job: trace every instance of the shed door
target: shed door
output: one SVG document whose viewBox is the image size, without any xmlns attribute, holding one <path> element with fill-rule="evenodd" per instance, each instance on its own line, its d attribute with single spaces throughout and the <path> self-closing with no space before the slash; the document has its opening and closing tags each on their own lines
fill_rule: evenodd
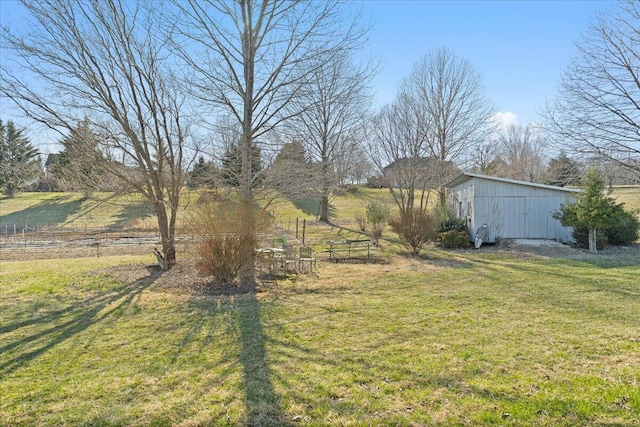
<svg viewBox="0 0 640 427">
<path fill-rule="evenodd" d="M 502 211 L 503 217 L 501 238 L 527 238 L 527 222 L 526 201 L 526 197 L 507 197 L 502 199 Z"/>
</svg>

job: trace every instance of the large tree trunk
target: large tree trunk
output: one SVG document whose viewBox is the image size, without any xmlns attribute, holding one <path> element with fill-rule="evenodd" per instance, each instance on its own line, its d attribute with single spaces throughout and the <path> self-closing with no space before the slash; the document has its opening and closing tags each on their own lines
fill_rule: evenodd
<svg viewBox="0 0 640 427">
<path fill-rule="evenodd" d="M 252 241 L 255 233 L 254 222 L 252 186 L 253 182 L 252 169 L 252 150 L 254 142 L 253 137 L 253 116 L 255 108 L 254 91 L 255 76 L 254 78 L 256 47 L 252 32 L 251 14 L 243 15 L 243 25 L 242 50 L 245 91 L 243 101 L 242 139 L 241 144 L 241 164 L 240 189 L 243 213 L 242 220 L 244 224 L 241 239 L 247 241 Z M 241 280 L 246 281 L 255 281 L 255 260 L 254 253 L 255 247 L 247 247 L 245 257 L 247 266 L 241 270 Z"/>
<path fill-rule="evenodd" d="M 590 229 L 589 230 L 589 238 L 588 236 L 589 244 L 589 251 L 592 253 L 597 253 L 597 230 L 592 228 Z"/>
<path fill-rule="evenodd" d="M 13 198 L 15 195 L 14 187 L 13 184 L 9 183 L 5 186 L 5 195 L 10 198 Z"/>
<path fill-rule="evenodd" d="M 328 215 L 329 207 L 328 209 L 329 203 L 329 197 L 325 194 L 323 194 L 321 198 L 320 205 L 320 221 L 322 221 L 328 223 L 329 221 Z"/>
<path fill-rule="evenodd" d="M 329 181 L 329 159 L 325 152 L 327 147 L 326 138 L 323 138 L 323 150 L 321 156 L 321 170 L 322 190 L 320 204 L 320 221 L 327 223 L 329 222 L 328 214 L 329 212 L 329 195 L 331 188 Z"/>
<path fill-rule="evenodd" d="M 156 202 L 156 208 L 158 227 L 161 239 L 162 249 L 162 253 L 164 260 L 164 269 L 167 270 L 171 269 L 176 263 L 176 255 L 174 234 L 174 226 L 171 226 L 170 222 L 168 219 L 165 207 L 161 202 Z"/>
<path fill-rule="evenodd" d="M 438 191 L 439 199 L 439 203 L 441 207 L 445 207 L 446 205 L 446 188 L 442 185 L 440 185 Z"/>
</svg>

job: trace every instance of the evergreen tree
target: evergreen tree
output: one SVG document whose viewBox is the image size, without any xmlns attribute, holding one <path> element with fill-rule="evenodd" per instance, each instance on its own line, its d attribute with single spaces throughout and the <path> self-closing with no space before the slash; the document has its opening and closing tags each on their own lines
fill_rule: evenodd
<svg viewBox="0 0 640 427">
<path fill-rule="evenodd" d="M 293 200 L 300 200 L 317 196 L 316 189 L 319 178 L 317 165 L 315 165 L 309 160 L 304 147 L 299 141 L 294 141 L 284 144 L 282 148 L 276 156 L 274 161 L 266 172 L 266 185 L 278 191 L 280 194 Z"/>
<path fill-rule="evenodd" d="M 580 165 L 576 161 L 569 158 L 565 153 L 561 153 L 559 157 L 552 159 L 549 164 L 546 174 L 546 178 L 545 183 L 552 185 L 564 187 L 565 186 L 574 186 L 580 183 L 581 170 Z"/>
<path fill-rule="evenodd" d="M 226 152 L 222 160 L 222 166 L 221 177 L 223 182 L 230 187 L 240 187 L 240 179 L 242 168 L 242 152 L 240 148 L 237 144 L 233 144 Z M 261 157 L 261 151 L 259 145 L 253 143 L 251 151 L 251 166 L 252 188 L 258 185 L 261 181 L 260 173 L 263 168 Z"/>
<path fill-rule="evenodd" d="M 189 175 L 189 186 L 192 188 L 197 188 L 205 185 L 208 188 L 215 187 L 217 179 L 218 171 L 217 167 L 210 161 L 205 161 L 204 157 L 200 156 Z"/>
<path fill-rule="evenodd" d="M 283 146 L 276 156 L 274 164 L 281 163 L 291 162 L 297 164 L 304 165 L 307 161 L 307 155 L 304 147 L 298 140 L 292 140 L 294 141 L 284 144 Z"/>
<path fill-rule="evenodd" d="M 89 122 L 86 118 L 76 126 L 61 142 L 63 149 L 52 168 L 52 172 L 56 179 L 58 185 L 64 190 L 82 192 L 85 197 L 89 197 L 93 191 L 97 189 L 103 180 L 105 173 L 103 169 L 104 160 L 98 148 L 98 138 L 90 127 Z"/>
<path fill-rule="evenodd" d="M 29 140 L 23 134 L 23 129 L 17 129 L 12 121 L 7 122 L 6 128 L 0 119 L 0 184 L 5 194 L 9 197 L 13 197 L 17 191 L 30 181 L 38 178 L 40 171 L 39 153 L 31 144 Z"/>
<path fill-rule="evenodd" d="M 488 164 L 483 172 L 486 175 L 502 177 L 506 177 L 509 166 L 500 155 L 491 160 Z"/>
<path fill-rule="evenodd" d="M 595 168 L 590 168 L 585 174 L 581 181 L 581 187 L 584 191 L 578 194 L 576 202 L 562 205 L 559 212 L 554 215 L 565 226 L 570 226 L 576 229 L 587 229 L 589 234 L 589 252 L 597 252 L 596 243 L 596 236 L 599 231 L 603 231 L 610 226 L 613 222 L 615 214 L 615 201 L 604 193 L 606 185 L 602 174 Z"/>
</svg>

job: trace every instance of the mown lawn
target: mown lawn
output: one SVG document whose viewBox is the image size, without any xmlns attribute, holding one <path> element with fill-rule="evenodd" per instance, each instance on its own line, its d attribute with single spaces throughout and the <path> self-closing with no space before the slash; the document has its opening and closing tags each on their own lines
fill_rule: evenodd
<svg viewBox="0 0 640 427">
<path fill-rule="evenodd" d="M 8 226 L 10 233 L 14 224 L 25 226 L 32 228 L 55 227 L 76 228 L 81 230 L 85 227 L 93 228 L 98 227 L 155 226 L 153 208 L 139 195 L 134 194 L 124 195 L 115 195 L 111 193 L 96 193 L 90 198 L 85 198 L 79 193 L 57 193 L 36 192 L 32 193 L 18 193 L 14 198 L 0 197 L 0 232 L 4 232 L 4 226 Z"/>
<path fill-rule="evenodd" d="M 154 284 L 158 274 L 144 268 L 152 258 L 110 258 L 0 263 L 0 426 L 124 425 L 634 425 L 640 418 L 640 265 L 599 257 L 597 262 L 531 258 L 490 251 L 444 252 L 432 249 L 421 260 L 392 256 L 388 264 L 320 264 L 318 274 L 267 285 L 256 294 L 229 296 L 199 296 L 169 291 Z M 136 262 L 140 277 L 128 284 L 106 274 L 105 267 Z"/>
<path fill-rule="evenodd" d="M 611 195 L 618 203 L 624 203 L 626 209 L 631 210 L 640 210 L 640 186 L 618 186 L 613 188 L 613 191 Z"/>
</svg>

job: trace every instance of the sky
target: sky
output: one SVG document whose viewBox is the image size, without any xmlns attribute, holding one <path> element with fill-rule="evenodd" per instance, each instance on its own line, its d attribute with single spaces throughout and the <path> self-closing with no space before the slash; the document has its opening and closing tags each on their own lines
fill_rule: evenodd
<svg viewBox="0 0 640 427">
<path fill-rule="evenodd" d="M 503 122 L 525 124 L 540 121 L 538 113 L 545 103 L 553 98 L 560 78 L 570 59 L 577 51 L 574 43 L 578 41 L 581 33 L 587 30 L 589 21 L 598 13 L 616 5 L 611 1 L 488 1 L 364 0 L 353 5 L 361 8 L 363 19 L 371 21 L 372 26 L 369 35 L 369 43 L 366 54 L 381 61 L 381 70 L 372 82 L 375 92 L 374 105 L 376 109 L 393 100 L 398 85 L 403 78 L 409 74 L 414 63 L 430 50 L 445 47 L 451 50 L 457 56 L 468 60 L 484 80 L 487 96 L 494 104 Z M 15 0 L 0 0 L 0 19 L 3 25 L 20 26 L 21 19 Z M 0 105 L 0 117 L 4 121 L 14 118 L 10 107 L 4 100 Z M 50 150 L 51 144 L 43 141 L 35 141 L 39 145 L 46 145 L 45 151 Z M 21 120 L 13 119 L 20 125 Z"/>
<path fill-rule="evenodd" d="M 595 15 L 616 5 L 611 1 L 403 1 L 368 0 L 362 3 L 363 16 L 372 18 L 373 26 L 370 35 L 371 54 L 381 57 L 384 67 L 372 83 L 376 89 L 375 104 L 382 105 L 391 101 L 402 78 L 409 74 L 414 63 L 431 50 L 446 46 L 459 57 L 466 58 L 483 78 L 487 95 L 505 119 L 524 124 L 540 121 L 538 111 L 555 96 L 557 84 L 571 57 L 577 53 L 575 45 Z"/>
</svg>

